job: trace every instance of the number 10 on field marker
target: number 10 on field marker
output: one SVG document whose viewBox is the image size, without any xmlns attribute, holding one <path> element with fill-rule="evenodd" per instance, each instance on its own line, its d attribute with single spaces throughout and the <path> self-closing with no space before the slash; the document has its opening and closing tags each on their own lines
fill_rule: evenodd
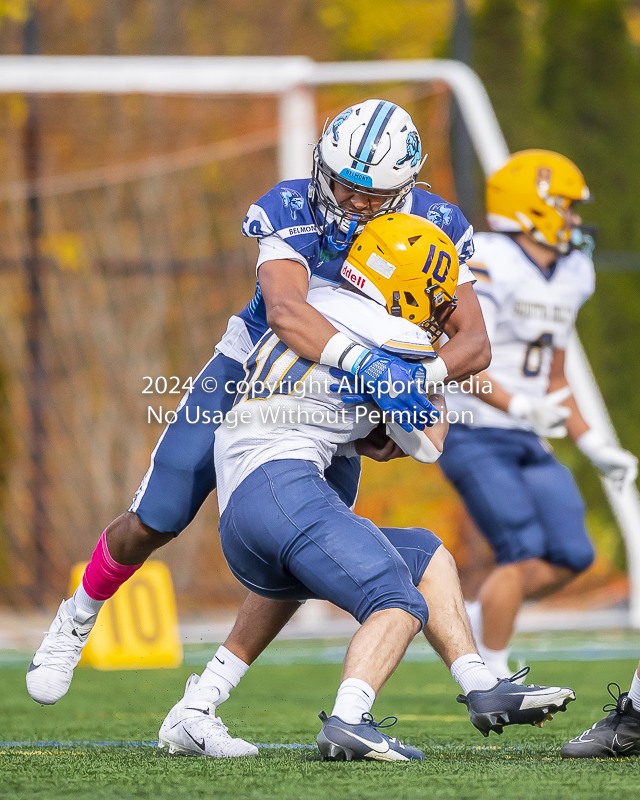
<svg viewBox="0 0 640 800">
<path fill-rule="evenodd" d="M 170 573 L 166 565 L 158 561 L 148 561 L 104 605 L 83 652 L 81 663 L 102 670 L 139 669 L 181 666 L 183 659 L 183 650 L 180 637 L 174 591 Z M 79 563 L 72 569 L 70 593 L 80 584 L 86 563 Z"/>
</svg>

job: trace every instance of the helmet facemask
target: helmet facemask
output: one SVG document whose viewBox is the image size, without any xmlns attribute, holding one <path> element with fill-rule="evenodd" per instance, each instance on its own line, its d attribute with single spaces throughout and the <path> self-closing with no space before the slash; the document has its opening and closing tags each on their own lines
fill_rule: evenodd
<svg viewBox="0 0 640 800">
<path fill-rule="evenodd" d="M 407 195 L 415 185 L 415 178 L 408 181 L 400 187 L 388 190 L 365 187 L 350 181 L 339 175 L 323 162 L 318 144 L 314 149 L 314 161 L 309 192 L 309 205 L 316 225 L 332 246 L 339 251 L 346 249 L 363 229 L 366 223 L 377 217 L 396 210 L 405 200 Z M 334 184 L 339 184 L 349 190 L 375 200 L 383 200 L 377 210 L 355 211 L 341 208 L 334 195 Z M 329 232 L 334 225 L 335 232 Z"/>
<path fill-rule="evenodd" d="M 434 283 L 433 285 L 425 289 L 425 293 L 428 297 L 431 304 L 431 315 L 423 322 L 419 326 L 428 333 L 433 344 L 445 333 L 444 328 L 457 306 L 457 299 L 455 295 L 452 297 L 438 283 Z"/>
<path fill-rule="evenodd" d="M 534 226 L 530 232 L 533 238 L 539 243 L 552 248 L 564 256 L 573 249 L 581 249 L 587 252 L 593 252 L 594 243 L 593 232 L 588 226 L 576 225 L 568 226 L 565 214 L 569 208 L 575 208 L 576 204 L 584 201 L 577 201 L 567 197 L 544 194 L 539 191 L 541 199 L 558 214 L 561 220 L 561 226 L 557 230 L 555 234 L 556 239 L 555 243 L 551 243 L 545 234 Z"/>
<path fill-rule="evenodd" d="M 571 235 L 569 245 L 569 250 L 579 250 L 591 260 L 595 247 L 597 232 L 597 227 L 593 225 L 584 225 L 582 224 L 571 229 Z"/>
</svg>

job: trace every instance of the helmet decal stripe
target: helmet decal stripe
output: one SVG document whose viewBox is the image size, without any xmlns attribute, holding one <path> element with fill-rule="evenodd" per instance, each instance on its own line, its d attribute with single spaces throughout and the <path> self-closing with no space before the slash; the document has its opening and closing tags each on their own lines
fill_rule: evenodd
<svg viewBox="0 0 640 800">
<path fill-rule="evenodd" d="M 369 121 L 366 127 L 353 161 L 352 166 L 355 170 L 357 163 L 356 159 L 360 158 L 365 142 L 369 137 L 372 128 L 380 112 L 385 104 L 384 101 L 380 101 Z"/>
<path fill-rule="evenodd" d="M 392 103 L 387 113 L 371 146 L 370 152 L 365 161 L 369 162 L 374 156 L 376 148 L 385 129 L 388 123 L 396 109 L 395 105 Z M 371 164 L 367 163 L 364 168 L 365 173 L 369 171 Z"/>
<path fill-rule="evenodd" d="M 355 155 L 352 165 L 352 169 L 356 169 L 360 171 L 366 171 L 366 166 L 359 162 L 369 161 L 375 152 L 375 148 L 396 106 L 388 101 L 380 101 L 366 128 Z"/>
</svg>

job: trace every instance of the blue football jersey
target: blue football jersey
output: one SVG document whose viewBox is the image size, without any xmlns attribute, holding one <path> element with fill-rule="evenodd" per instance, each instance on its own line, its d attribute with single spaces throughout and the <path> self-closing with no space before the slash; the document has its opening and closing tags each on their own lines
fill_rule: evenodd
<svg viewBox="0 0 640 800">
<path fill-rule="evenodd" d="M 342 281 L 340 270 L 349 252 L 348 248 L 338 251 L 332 248 L 326 236 L 321 238 L 308 203 L 308 192 L 310 179 L 297 179 L 277 184 L 250 207 L 243 224 L 243 235 L 259 239 L 276 234 L 305 259 L 310 271 L 310 277 L 337 286 Z M 415 214 L 426 218 L 440 227 L 455 244 L 462 265 L 473 253 L 472 228 L 458 207 L 438 196 L 419 188 L 413 188 L 397 212 Z M 255 295 L 239 315 L 245 323 L 253 342 L 257 342 L 267 329 L 266 311 L 258 280 Z"/>
</svg>

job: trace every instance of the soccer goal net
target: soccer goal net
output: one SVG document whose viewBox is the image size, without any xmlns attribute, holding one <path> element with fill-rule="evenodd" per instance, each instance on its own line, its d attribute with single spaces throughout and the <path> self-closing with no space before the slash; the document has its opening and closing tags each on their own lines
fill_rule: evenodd
<svg viewBox="0 0 640 800">
<path fill-rule="evenodd" d="M 2 179 L 0 183 L 0 467 L 0 587 L 5 603 L 54 602 L 65 593 L 71 565 L 88 557 L 102 528 L 126 509 L 144 473 L 167 413 L 176 407 L 185 385 L 211 356 L 229 318 L 246 304 L 254 292 L 256 243 L 242 238 L 239 228 L 250 204 L 280 179 L 308 175 L 312 147 L 326 119 L 366 96 L 383 96 L 410 110 L 430 154 L 421 176 L 439 194 L 456 201 L 449 145 L 453 80 L 435 70 L 413 78 L 386 66 L 355 65 L 351 78 L 339 72 L 340 65 L 323 65 L 322 80 L 305 59 L 258 59 L 249 72 L 236 60 L 225 66 L 222 59 L 31 59 L 0 60 Z M 365 469 L 358 510 L 380 524 L 432 526 L 455 553 L 470 591 L 490 557 L 439 471 L 405 461 Z M 178 544 L 161 552 L 172 571 L 182 608 L 237 605 L 244 592 L 227 570 L 218 542 L 216 498 L 211 497 Z M 486 171 L 499 167 L 508 153 L 484 97 L 468 96 L 466 118 L 484 114 L 499 135 L 489 136 L 481 125 L 469 129 Z M 589 589 L 626 592 L 625 578 L 617 572 L 603 546 Z M 301 67 L 303 74 L 296 83 L 291 71 Z"/>
</svg>

